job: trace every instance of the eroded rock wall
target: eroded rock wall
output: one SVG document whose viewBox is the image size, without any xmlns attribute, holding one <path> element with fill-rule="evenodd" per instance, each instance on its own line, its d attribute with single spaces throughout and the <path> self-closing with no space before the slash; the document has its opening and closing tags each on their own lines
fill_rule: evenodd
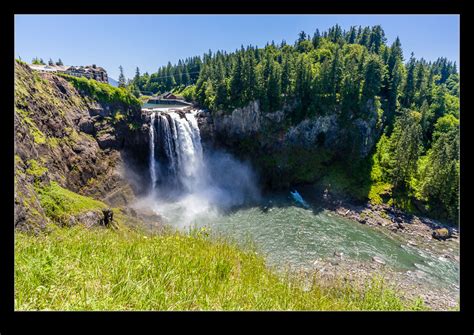
<svg viewBox="0 0 474 335">
<path fill-rule="evenodd" d="M 130 178 L 128 164 L 140 165 L 142 151 L 144 134 L 142 133 L 140 108 L 120 103 L 112 104 L 98 101 L 77 90 L 65 79 L 52 74 L 42 74 L 31 70 L 26 64 L 15 62 L 15 107 L 14 116 L 15 138 L 15 227 L 25 230 L 36 230 L 44 228 L 48 220 L 40 203 L 36 189 L 53 181 L 71 191 L 100 200 L 111 206 L 118 206 L 130 202 L 140 190 L 138 178 Z"/>
<path fill-rule="evenodd" d="M 335 159 L 354 159 L 367 157 L 373 148 L 380 134 L 380 117 L 370 101 L 368 105 L 366 114 L 352 119 L 345 119 L 339 111 L 325 115 L 317 115 L 297 123 L 291 122 L 294 105 L 286 105 L 281 110 L 270 113 L 262 112 L 256 100 L 243 108 L 236 109 L 229 113 L 221 111 L 213 112 L 202 112 L 198 118 L 202 139 L 208 146 L 217 147 L 222 147 L 235 153 L 241 158 L 251 160 L 257 168 L 264 184 L 271 188 L 286 187 L 293 183 L 302 183 L 313 182 L 324 174 L 324 169 Z"/>
</svg>

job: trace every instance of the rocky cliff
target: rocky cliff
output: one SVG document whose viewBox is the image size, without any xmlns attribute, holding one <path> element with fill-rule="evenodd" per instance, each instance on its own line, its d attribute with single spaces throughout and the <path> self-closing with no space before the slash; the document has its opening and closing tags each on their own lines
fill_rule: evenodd
<svg viewBox="0 0 474 335">
<path fill-rule="evenodd" d="M 292 184 L 314 182 L 324 175 L 327 166 L 335 160 L 354 159 L 365 158 L 372 150 L 380 134 L 380 115 L 373 103 L 369 102 L 367 106 L 367 112 L 365 116 L 347 120 L 338 112 L 325 115 L 317 115 L 297 123 L 291 121 L 293 111 L 295 106 L 287 105 L 281 110 L 270 113 L 262 112 L 257 101 L 243 108 L 238 108 L 229 113 L 221 111 L 213 112 L 203 112 L 199 114 L 199 123 L 203 140 L 208 146 L 223 147 L 246 159 L 252 160 L 260 172 L 264 185 L 272 188 L 287 187 Z"/>
<path fill-rule="evenodd" d="M 24 230 L 36 230 L 44 228 L 50 220 L 51 214 L 59 211 L 56 203 L 46 208 L 47 202 L 53 195 L 44 190 L 53 191 L 64 190 L 73 192 L 71 203 L 76 201 L 78 205 L 95 204 L 99 207 L 108 206 L 121 206 L 128 203 L 143 189 L 138 178 L 133 178 L 129 164 L 140 166 L 141 162 L 146 161 L 140 156 L 148 154 L 143 149 L 144 129 L 142 129 L 140 106 L 118 101 L 102 101 L 75 87 L 62 77 L 50 74 L 34 72 L 25 64 L 15 62 L 15 107 L 14 116 L 15 138 L 15 227 Z M 88 201 L 88 197 L 100 200 L 101 204 Z M 84 217 L 79 205 L 76 217 Z M 71 217 L 66 222 L 75 221 Z"/>
</svg>

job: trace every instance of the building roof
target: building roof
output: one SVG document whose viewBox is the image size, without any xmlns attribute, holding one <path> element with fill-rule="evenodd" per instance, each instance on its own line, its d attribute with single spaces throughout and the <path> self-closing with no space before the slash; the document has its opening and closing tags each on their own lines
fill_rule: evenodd
<svg viewBox="0 0 474 335">
<path fill-rule="evenodd" d="M 31 69 L 44 71 L 48 72 L 65 71 L 69 68 L 70 68 L 70 66 L 66 66 L 50 65 L 31 64 L 29 64 L 29 65 L 29 66 Z"/>
<path fill-rule="evenodd" d="M 63 71 L 72 70 L 82 70 L 86 72 L 107 72 L 104 68 L 97 66 L 95 68 L 91 65 L 83 66 L 69 66 L 65 65 L 61 66 L 55 65 L 50 65 L 32 64 L 28 64 L 31 69 L 49 72 Z"/>
</svg>

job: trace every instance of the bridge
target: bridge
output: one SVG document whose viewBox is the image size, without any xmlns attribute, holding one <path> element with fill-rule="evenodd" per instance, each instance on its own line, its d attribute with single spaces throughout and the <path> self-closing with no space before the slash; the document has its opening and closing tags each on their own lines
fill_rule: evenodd
<svg viewBox="0 0 474 335">
<path fill-rule="evenodd" d="M 191 106 L 193 106 L 193 104 L 179 99 L 172 99 L 154 98 L 150 98 L 147 102 L 143 104 L 142 108 L 150 109 L 161 108 L 181 108 Z"/>
</svg>

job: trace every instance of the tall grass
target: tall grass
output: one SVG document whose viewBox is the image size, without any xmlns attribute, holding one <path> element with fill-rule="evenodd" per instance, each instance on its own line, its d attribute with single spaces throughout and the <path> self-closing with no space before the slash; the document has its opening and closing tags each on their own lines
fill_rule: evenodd
<svg viewBox="0 0 474 335">
<path fill-rule="evenodd" d="M 20 310 L 398 310 L 423 308 L 419 303 L 404 304 L 391 290 L 385 288 L 381 281 L 373 281 L 363 289 L 357 289 L 344 284 L 336 284 L 332 287 L 320 287 L 315 279 L 309 288 L 303 288 L 303 282 L 297 278 L 282 278 L 267 268 L 263 259 L 251 250 L 245 251 L 226 241 L 212 239 L 201 233 L 184 234 L 171 232 L 160 235 L 147 235 L 131 229 L 115 231 L 103 228 L 87 229 L 80 226 L 69 228 L 56 228 L 46 235 L 34 236 L 18 232 L 15 239 L 15 309 Z"/>
</svg>

